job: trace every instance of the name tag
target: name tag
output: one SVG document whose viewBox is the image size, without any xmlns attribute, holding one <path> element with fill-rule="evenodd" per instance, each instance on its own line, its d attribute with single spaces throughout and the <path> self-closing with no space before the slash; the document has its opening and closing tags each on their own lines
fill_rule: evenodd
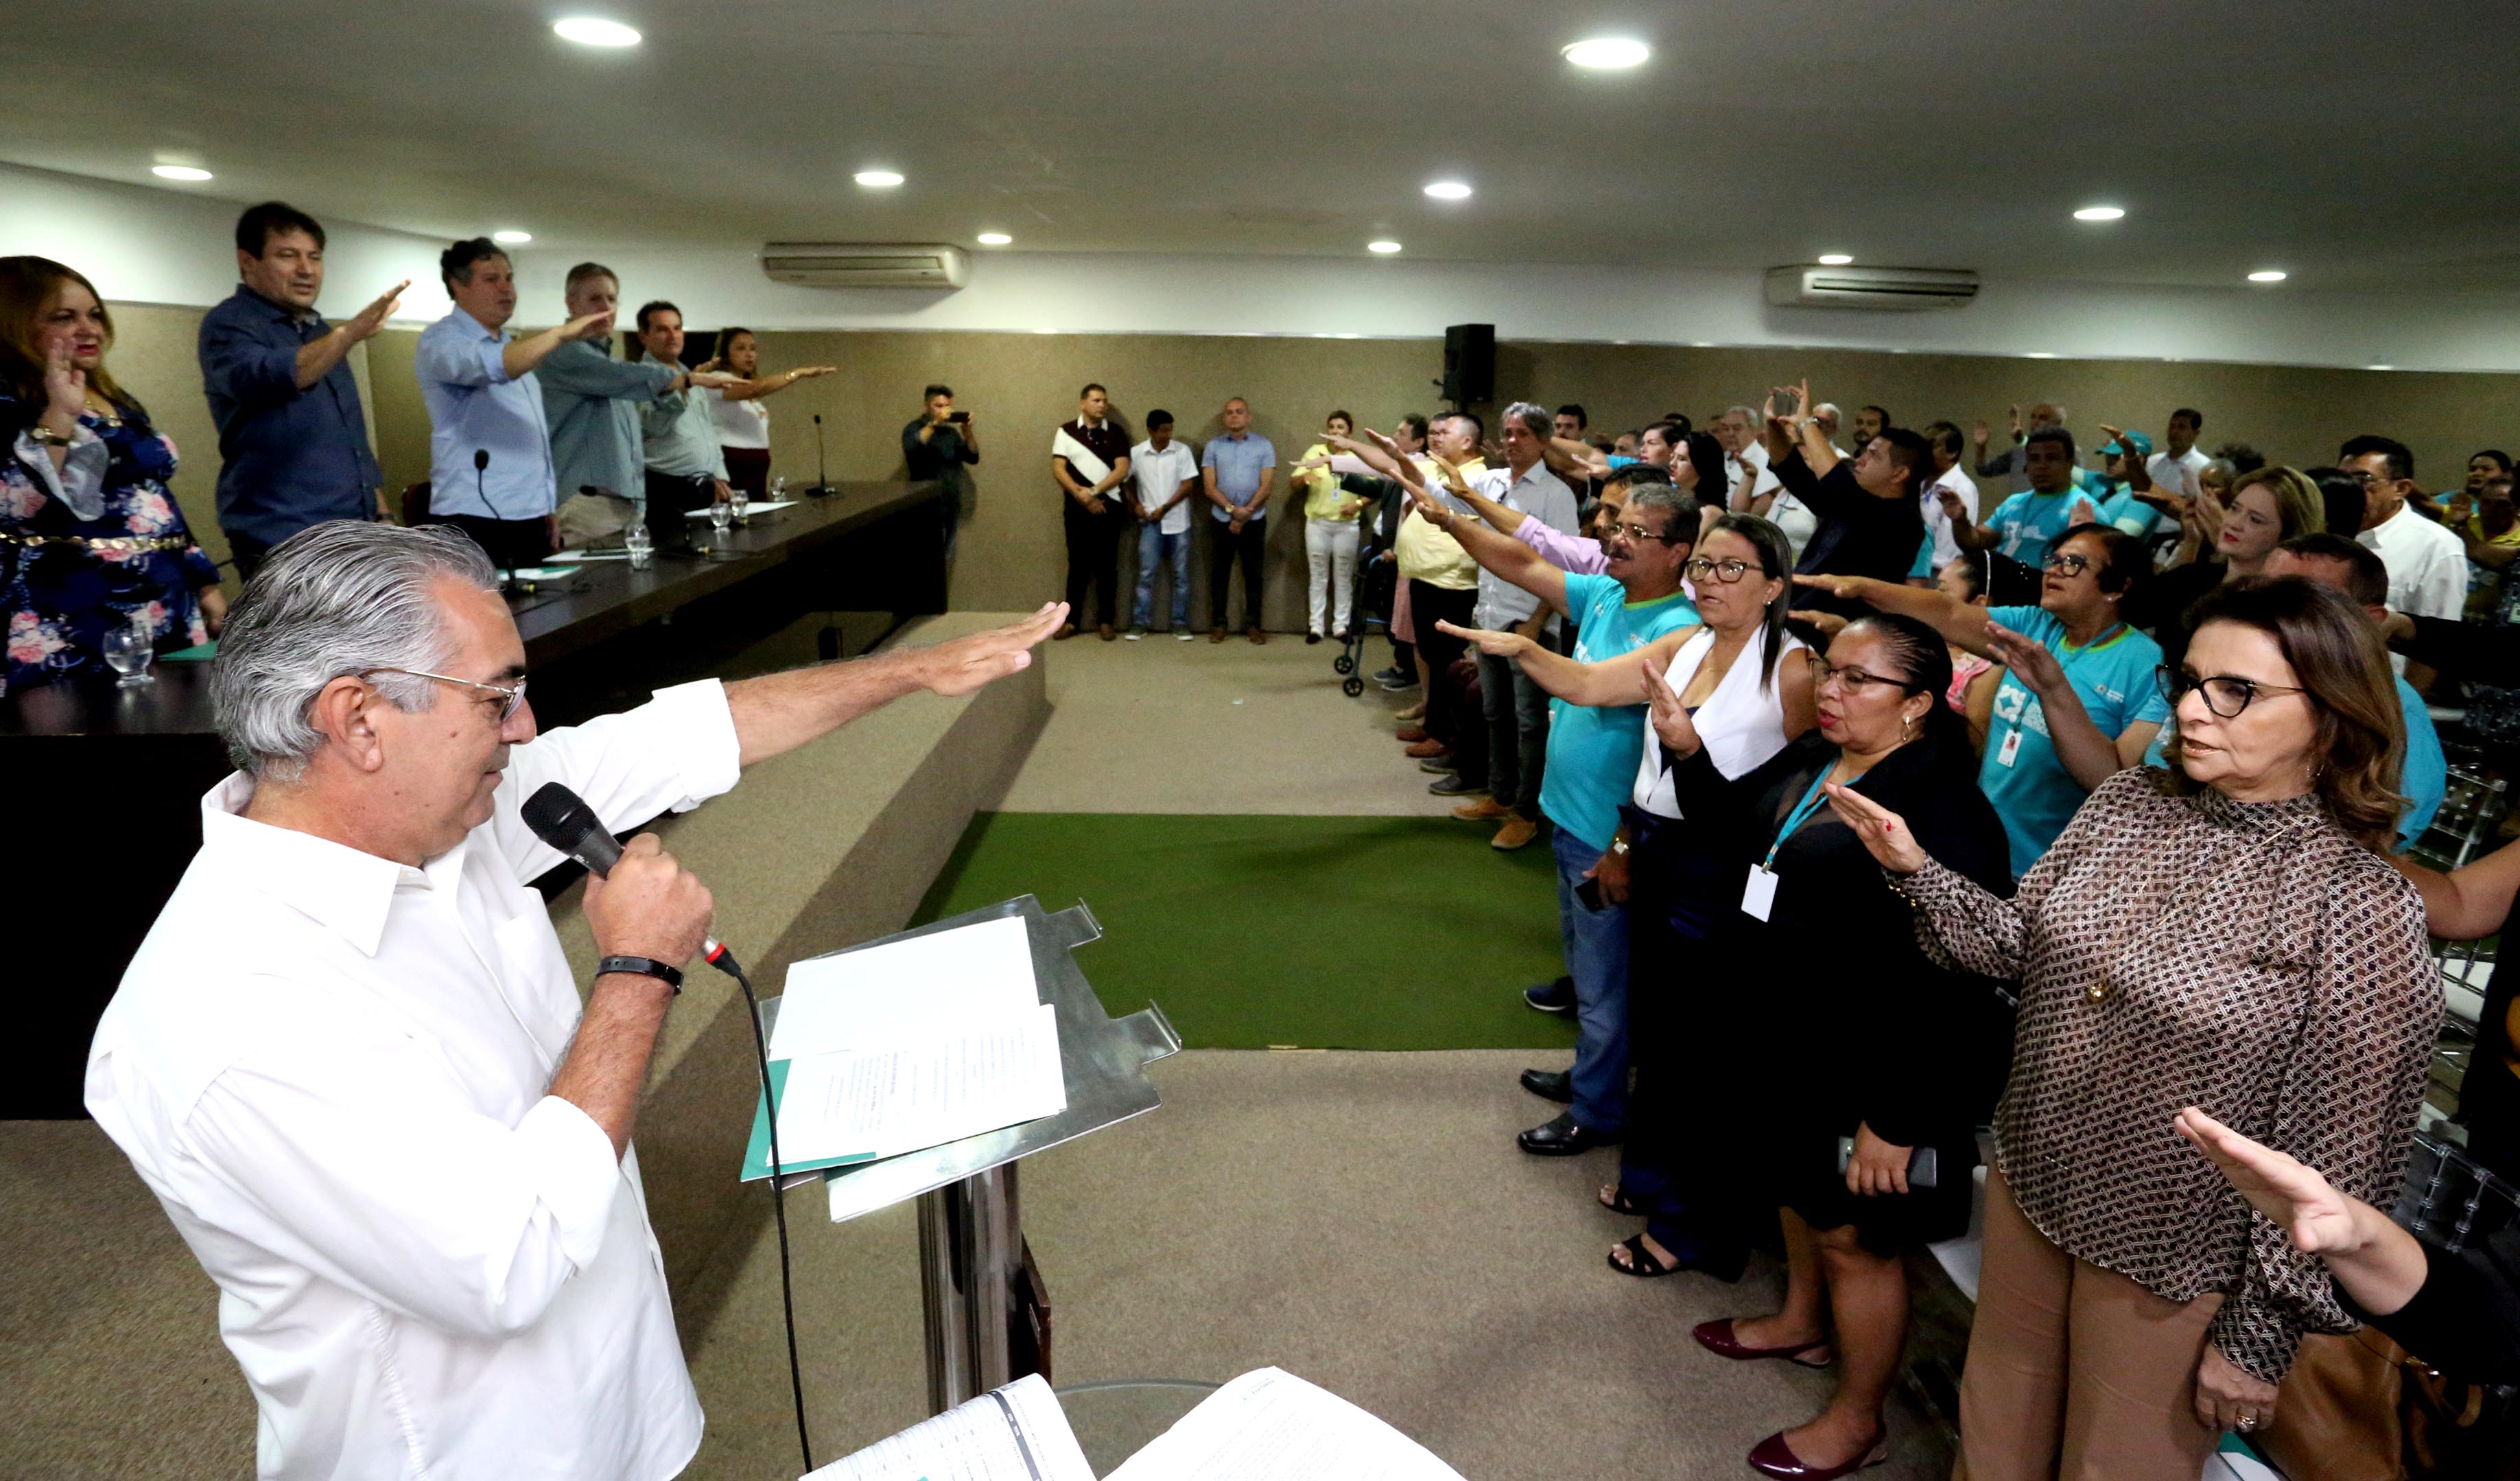
<svg viewBox="0 0 2520 1481">
<path fill-rule="evenodd" d="M 1763 922 L 1769 920 L 1778 884 L 1778 877 L 1766 867 L 1755 864 L 1747 877 L 1741 907 L 1744 912 Z"/>
<path fill-rule="evenodd" d="M 2014 766 L 2021 744 L 2023 731 L 2017 726 L 2007 732 L 1996 758 L 1999 764 L 2008 768 Z"/>
</svg>

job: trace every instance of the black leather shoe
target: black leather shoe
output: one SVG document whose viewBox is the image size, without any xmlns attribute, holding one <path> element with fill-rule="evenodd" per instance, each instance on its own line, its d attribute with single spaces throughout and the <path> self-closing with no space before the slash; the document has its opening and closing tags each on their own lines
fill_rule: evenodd
<svg viewBox="0 0 2520 1481">
<path fill-rule="evenodd" d="M 1527 988 L 1523 995 L 1528 1006 L 1543 1012 L 1564 1015 L 1573 1013 L 1577 1005 L 1572 976 L 1561 976 L 1551 983 Z"/>
<path fill-rule="evenodd" d="M 1599 1147 L 1615 1144 L 1619 1138 L 1615 1134 L 1605 1134 L 1577 1124 L 1570 1113 L 1563 1113 L 1547 1124 L 1524 1131 L 1518 1134 L 1517 1143 L 1524 1152 L 1539 1156 L 1571 1156 Z"/>
<path fill-rule="evenodd" d="M 1518 1078 L 1521 1088 L 1542 1098 L 1562 1104 L 1571 1102 L 1572 1096 L 1569 1072 L 1552 1072 L 1535 1069 L 1525 1069 Z"/>
</svg>

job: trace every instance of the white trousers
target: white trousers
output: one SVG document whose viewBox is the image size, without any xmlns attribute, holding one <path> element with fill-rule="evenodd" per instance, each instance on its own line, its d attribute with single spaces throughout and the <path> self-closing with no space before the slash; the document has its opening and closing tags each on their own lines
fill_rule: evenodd
<svg viewBox="0 0 2520 1481">
<path fill-rule="evenodd" d="M 1360 541 L 1360 525 L 1355 521 L 1306 520 L 1305 541 L 1309 572 L 1309 631 L 1313 633 L 1343 632 L 1349 629 L 1354 579 Z M 1325 577 L 1334 597 L 1334 625 L 1325 628 Z"/>
</svg>

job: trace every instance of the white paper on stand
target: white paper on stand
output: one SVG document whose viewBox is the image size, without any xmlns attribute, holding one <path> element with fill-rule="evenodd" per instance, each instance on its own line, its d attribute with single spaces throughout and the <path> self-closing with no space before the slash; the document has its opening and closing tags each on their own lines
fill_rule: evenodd
<svg viewBox="0 0 2520 1481">
<path fill-rule="evenodd" d="M 1225 1385 L 1115 1470 L 1105 1481 L 1462 1481 L 1459 1473 L 1380 1418 L 1298 1377 L 1273 1367 L 1249 1372 Z"/>
<path fill-rule="evenodd" d="M 1032 1374 L 810 1473 L 804 1481 L 1095 1481 L 1094 1473 L 1047 1382 Z"/>
<path fill-rule="evenodd" d="M 1027 930 L 1022 918 L 1004 917 L 956 929 L 795 964 L 789 967 L 768 1049 L 772 1059 L 795 1059 L 922 1031 L 962 1032 L 975 1025 L 1011 1023 L 1040 1002 Z"/>
<path fill-rule="evenodd" d="M 884 1157 L 937 1145 L 1058 1113 L 1066 1108 L 1055 1006 L 1037 1003 L 1020 1017 L 981 1024 L 951 1034 L 921 1033 L 791 1060 L 780 1099 L 778 1128 L 783 1157 L 801 1163 L 864 1154 Z"/>
</svg>

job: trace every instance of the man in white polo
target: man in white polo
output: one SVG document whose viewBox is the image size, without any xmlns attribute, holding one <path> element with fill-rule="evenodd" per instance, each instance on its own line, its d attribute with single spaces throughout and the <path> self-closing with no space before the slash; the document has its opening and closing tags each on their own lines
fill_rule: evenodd
<svg viewBox="0 0 2520 1481">
<path fill-rule="evenodd" d="M 728 790 L 742 765 L 783 753 L 918 688 L 961 694 L 1024 666 L 1059 612 L 956 642 L 723 685 L 712 679 L 665 689 L 640 709 L 541 735 L 525 700 L 524 650 L 482 552 L 456 530 L 331 522 L 278 545 L 232 612 L 211 680 L 221 735 L 241 767 L 202 801 L 203 845 L 129 967 L 93 1041 L 84 1098 L 97 1123 L 127 1154 L 220 1291 L 219 1327 L 259 1409 L 257 1474 L 266 1481 L 435 1476 L 664 1481 L 697 1453 L 703 1419 L 683 1360 L 630 1136 L 657 1032 L 712 916 L 709 892 L 643 834 L 606 880 L 589 880 L 584 906 L 603 962 L 583 1004 L 533 879 L 562 861 L 520 821 L 520 803 L 547 781 L 565 782 L 615 831 Z"/>
</svg>

